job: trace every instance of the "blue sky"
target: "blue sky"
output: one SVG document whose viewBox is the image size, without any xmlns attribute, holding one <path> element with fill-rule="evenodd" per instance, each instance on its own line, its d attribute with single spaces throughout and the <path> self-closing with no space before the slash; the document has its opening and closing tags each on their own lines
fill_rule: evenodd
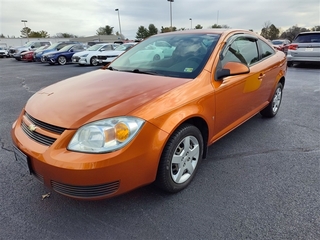
<svg viewBox="0 0 320 240">
<path fill-rule="evenodd" d="M 160 30 L 162 26 L 166 27 L 170 27 L 170 3 L 166 0 L 56 0 L 0 0 L 0 33 L 6 35 L 20 37 L 20 32 L 24 25 L 20 20 L 27 20 L 26 25 L 33 31 L 47 31 L 52 37 L 58 33 L 70 33 L 79 36 L 95 36 L 97 28 L 107 25 L 114 27 L 114 32 L 119 31 L 118 13 L 114 9 L 119 9 L 120 22 L 121 26 L 122 34 L 129 39 L 134 39 L 139 26 L 143 26 L 147 27 L 151 22 Z M 171 3 L 172 9 L 172 25 L 178 28 L 191 28 L 198 24 L 202 25 L 205 29 L 216 23 L 226 25 L 235 28 L 252 29 L 256 32 L 260 33 L 266 22 L 270 22 L 283 31 L 294 25 L 302 27 L 310 28 L 320 24 L 320 0 L 222 0 L 175 0 Z"/>
</svg>

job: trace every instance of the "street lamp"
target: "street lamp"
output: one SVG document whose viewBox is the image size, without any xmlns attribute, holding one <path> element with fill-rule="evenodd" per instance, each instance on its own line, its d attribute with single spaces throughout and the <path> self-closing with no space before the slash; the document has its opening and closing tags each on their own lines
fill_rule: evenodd
<svg viewBox="0 0 320 240">
<path fill-rule="evenodd" d="M 118 17 L 119 25 L 120 35 L 122 39 L 121 23 L 120 22 L 120 12 L 119 14 L 120 10 L 118 9 L 116 9 L 114 10 L 118 12 Z"/>
<path fill-rule="evenodd" d="M 25 26 L 28 42 L 29 40 L 28 32 L 26 28 L 26 24 L 27 20 L 22 20 L 20 21 L 24 23 L 24 28 Z"/>
<path fill-rule="evenodd" d="M 189 18 L 189 19 L 191 22 L 191 30 L 192 28 L 192 18 Z"/>
<path fill-rule="evenodd" d="M 170 2 L 170 31 L 172 31 L 172 2 L 174 2 L 174 0 L 166 0 Z"/>
</svg>

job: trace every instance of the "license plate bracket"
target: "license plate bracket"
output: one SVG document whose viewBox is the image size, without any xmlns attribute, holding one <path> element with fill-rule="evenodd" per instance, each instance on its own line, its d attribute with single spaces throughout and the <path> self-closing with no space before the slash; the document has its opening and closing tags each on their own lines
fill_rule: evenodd
<svg viewBox="0 0 320 240">
<path fill-rule="evenodd" d="M 13 146 L 15 158 L 23 167 L 27 169 L 30 174 L 32 173 L 31 170 L 29 160 L 27 155 L 25 154 L 15 146 Z"/>
</svg>

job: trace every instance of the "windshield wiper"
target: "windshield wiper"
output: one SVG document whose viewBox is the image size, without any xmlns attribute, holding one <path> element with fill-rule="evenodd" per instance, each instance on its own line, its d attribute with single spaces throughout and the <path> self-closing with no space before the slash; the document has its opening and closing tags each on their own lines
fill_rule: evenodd
<svg viewBox="0 0 320 240">
<path fill-rule="evenodd" d="M 111 71 L 118 71 L 118 69 L 116 69 L 111 66 L 108 67 L 108 64 L 107 67 L 103 67 L 102 69 L 107 69 Z"/>
<path fill-rule="evenodd" d="M 151 75 L 158 75 L 158 73 L 153 71 L 142 71 L 138 69 L 135 69 L 131 71 L 134 73 L 146 74 Z"/>
</svg>

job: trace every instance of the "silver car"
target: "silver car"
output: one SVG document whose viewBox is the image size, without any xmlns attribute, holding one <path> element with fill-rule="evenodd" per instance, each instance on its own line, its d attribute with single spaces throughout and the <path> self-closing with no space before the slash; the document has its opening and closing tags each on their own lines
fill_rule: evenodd
<svg viewBox="0 0 320 240">
<path fill-rule="evenodd" d="M 305 32 L 299 33 L 293 41 L 289 46 L 287 56 L 287 65 L 288 67 L 292 67 L 294 63 L 320 63 L 320 31 L 316 31 L 312 32 Z"/>
</svg>

